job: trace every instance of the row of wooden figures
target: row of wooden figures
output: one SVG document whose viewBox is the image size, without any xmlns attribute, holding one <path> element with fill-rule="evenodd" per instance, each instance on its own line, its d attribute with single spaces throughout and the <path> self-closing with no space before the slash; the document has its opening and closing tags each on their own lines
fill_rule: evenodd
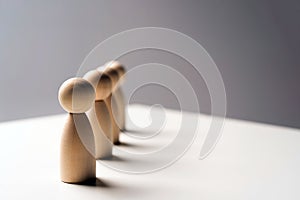
<svg viewBox="0 0 300 200">
<path fill-rule="evenodd" d="M 61 172 L 61 181 L 68 183 L 80 183 L 96 177 L 96 159 L 106 159 L 111 157 L 113 144 L 119 143 L 119 137 L 120 131 L 125 130 L 125 106 L 124 97 L 120 86 L 123 82 L 125 71 L 124 67 L 118 61 L 111 61 L 103 66 L 89 72 L 82 78 L 72 78 L 64 82 L 61 86 L 59 90 L 58 98 L 61 105 L 69 114 L 63 132 L 61 142 L 60 168 Z"/>
</svg>

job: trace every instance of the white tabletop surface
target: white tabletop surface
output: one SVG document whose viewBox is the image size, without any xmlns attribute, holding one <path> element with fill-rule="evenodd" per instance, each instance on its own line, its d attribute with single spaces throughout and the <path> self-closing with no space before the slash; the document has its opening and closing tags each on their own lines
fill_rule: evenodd
<svg viewBox="0 0 300 200">
<path fill-rule="evenodd" d="M 59 148 L 61 132 L 65 122 L 66 114 L 0 123 L 0 199 L 4 200 L 9 199 L 98 199 L 106 200 L 119 199 L 150 199 L 185 199 L 189 200 L 198 199 L 208 200 L 215 199 L 221 200 L 250 199 L 290 199 L 300 200 L 300 130 L 296 129 L 238 120 L 226 119 L 224 124 L 222 136 L 213 152 L 203 160 L 199 160 L 199 153 L 207 130 L 209 126 L 210 118 L 204 115 L 197 115 L 201 122 L 196 138 L 186 153 L 176 162 L 167 167 L 152 173 L 142 174 L 129 174 L 114 170 L 97 161 L 97 175 L 98 181 L 96 185 L 76 185 L 61 183 L 59 176 Z M 164 137 L 155 136 L 148 140 L 136 139 L 125 134 L 120 137 L 122 141 L 129 144 L 119 148 L 129 151 L 147 153 L 163 143 L 170 134 L 165 130 L 170 130 L 177 124 L 176 119 L 179 112 L 167 110 L 167 116 L 168 122 L 163 132 Z M 144 121 L 147 107 L 141 106 L 131 106 L 129 110 L 133 117 Z M 127 162 L 121 158 L 114 161 L 120 164 Z M 195 114 L 185 114 L 195 116 Z"/>
</svg>

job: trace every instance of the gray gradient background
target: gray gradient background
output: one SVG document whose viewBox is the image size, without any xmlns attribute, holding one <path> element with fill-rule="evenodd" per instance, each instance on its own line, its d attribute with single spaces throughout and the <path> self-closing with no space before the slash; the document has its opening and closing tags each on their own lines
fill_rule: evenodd
<svg viewBox="0 0 300 200">
<path fill-rule="evenodd" d="M 121 1 L 32 1 L 10 1 L 0 0 L 0 90 L 1 94 L 0 103 L 0 121 L 60 113 L 64 112 L 60 107 L 57 100 L 57 92 L 60 84 L 66 79 L 75 75 L 79 66 L 89 51 L 97 44 L 113 34 L 132 28 L 148 26 L 155 26 L 173 29 L 188 35 L 203 45 L 215 61 L 223 77 L 227 93 L 228 113 L 229 117 L 237 118 L 300 128 L 300 89 L 300 59 L 300 1 L 292 0 L 282 1 L 278 0 L 192 1 L 177 1 L 173 0 L 161 1 L 139 1 L 135 0 Z M 190 81 L 198 95 L 201 109 L 204 113 L 209 113 L 210 102 L 206 86 L 201 78 L 188 63 L 176 56 L 166 52 L 150 50 L 138 51 L 119 58 L 129 69 L 136 65 L 151 62 L 156 62 L 170 65 L 186 76 Z M 163 88 L 155 86 L 149 86 L 141 89 L 134 95 L 133 102 L 146 103 L 160 103 L 171 108 L 177 108 L 178 105 L 172 94 Z M 185 110 L 194 110 L 186 105 Z"/>
</svg>

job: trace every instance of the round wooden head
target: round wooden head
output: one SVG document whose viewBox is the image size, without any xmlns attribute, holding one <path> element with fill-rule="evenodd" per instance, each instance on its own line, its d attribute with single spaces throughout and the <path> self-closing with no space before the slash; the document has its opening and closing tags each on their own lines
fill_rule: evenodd
<svg viewBox="0 0 300 200">
<path fill-rule="evenodd" d="M 112 90 L 113 92 L 116 88 L 119 80 L 119 76 L 117 71 L 115 69 L 106 67 L 103 69 L 105 70 L 101 69 L 98 68 L 98 72 L 100 70 L 102 72 L 110 78 L 112 82 Z"/>
<path fill-rule="evenodd" d="M 119 81 L 121 79 L 123 79 L 123 77 L 125 74 L 125 70 L 124 66 L 119 62 L 117 61 L 111 61 L 105 64 L 105 66 L 107 66 L 109 68 L 115 69 L 117 72 L 119 77 Z"/>
<path fill-rule="evenodd" d="M 92 85 L 87 81 L 81 78 L 71 78 L 64 82 L 61 86 L 59 90 L 58 98 L 60 103 L 64 110 L 65 110 L 70 113 L 83 113 L 89 110 L 92 106 L 95 100 L 95 91 Z"/>
<path fill-rule="evenodd" d="M 83 78 L 91 83 L 94 88 L 96 93 L 96 97 L 95 100 L 103 100 L 105 99 L 111 94 L 112 90 L 112 82 L 109 76 L 97 70 L 93 70 L 91 71 L 90 71 L 86 74 L 85 74 Z"/>
</svg>

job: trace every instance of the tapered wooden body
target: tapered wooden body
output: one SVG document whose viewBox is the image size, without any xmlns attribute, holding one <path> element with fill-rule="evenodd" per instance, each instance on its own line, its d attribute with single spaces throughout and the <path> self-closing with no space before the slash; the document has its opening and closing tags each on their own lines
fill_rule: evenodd
<svg viewBox="0 0 300 200">
<path fill-rule="evenodd" d="M 113 108 L 112 108 L 114 105 L 114 110 L 118 110 L 117 104 L 113 100 L 112 94 L 105 99 L 105 102 L 107 106 L 110 116 L 112 127 L 112 138 L 113 144 L 117 144 L 119 143 L 119 139 L 120 129 L 117 124 L 116 122 L 117 114 L 119 113 L 113 113 Z"/>
<path fill-rule="evenodd" d="M 84 113 L 73 114 L 69 113 L 63 132 L 61 140 L 61 150 L 60 161 L 61 181 L 69 183 L 78 183 L 83 182 L 89 179 L 96 177 L 96 162 L 94 156 L 88 151 L 93 151 L 94 147 L 93 146 L 94 138 L 93 140 L 92 130 L 88 120 Z"/>
<path fill-rule="evenodd" d="M 87 112 L 88 117 L 91 123 L 94 135 L 95 141 L 95 158 L 98 159 L 103 159 L 108 158 L 112 156 L 112 127 L 110 115 L 109 111 L 106 104 L 103 100 L 98 100 L 100 101 L 95 101 L 93 108 Z"/>
<path fill-rule="evenodd" d="M 125 125 L 126 117 L 125 119 L 126 107 L 124 95 L 122 90 L 119 85 L 119 87 L 114 91 L 113 96 L 113 102 L 115 101 L 117 105 L 117 113 L 115 114 L 117 122 L 117 124 L 122 132 L 123 131 L 126 129 Z M 113 108 L 113 113 L 114 111 L 114 106 Z"/>
</svg>

